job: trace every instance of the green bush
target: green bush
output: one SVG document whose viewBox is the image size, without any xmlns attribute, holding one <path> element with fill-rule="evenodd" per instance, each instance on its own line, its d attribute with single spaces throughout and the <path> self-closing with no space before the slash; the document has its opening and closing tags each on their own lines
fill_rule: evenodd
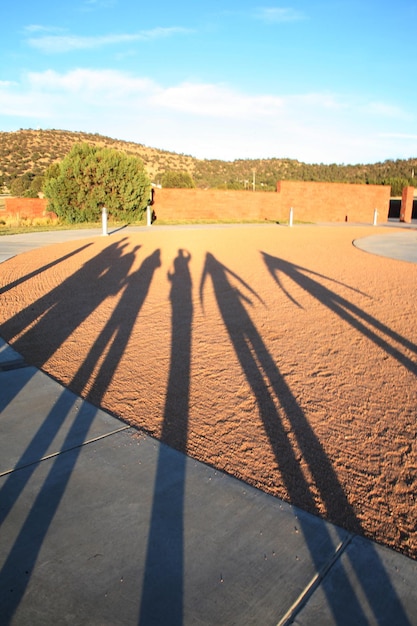
<svg viewBox="0 0 417 626">
<path fill-rule="evenodd" d="M 188 172 L 184 171 L 166 171 L 163 175 L 161 181 L 162 187 L 167 188 L 194 188 L 195 184 L 193 178 Z"/>
<path fill-rule="evenodd" d="M 46 172 L 43 190 L 49 201 L 48 210 L 52 211 L 68 222 L 76 223 L 83 222 L 95 222 L 100 220 L 103 206 L 107 208 L 109 215 L 114 219 L 127 222 L 139 220 L 146 206 L 150 191 L 150 183 L 141 160 L 110 148 L 95 147 L 85 143 L 75 144 L 61 163 L 52 165 Z"/>
</svg>

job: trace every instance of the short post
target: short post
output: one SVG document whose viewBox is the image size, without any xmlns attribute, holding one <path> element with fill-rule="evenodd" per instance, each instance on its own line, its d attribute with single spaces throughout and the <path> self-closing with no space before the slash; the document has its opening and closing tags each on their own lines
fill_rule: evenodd
<svg viewBox="0 0 417 626">
<path fill-rule="evenodd" d="M 103 206 L 102 211 L 102 234 L 103 236 L 107 236 L 108 235 L 107 220 L 107 210 L 105 206 Z"/>
<path fill-rule="evenodd" d="M 293 225 L 293 207 L 290 208 L 289 217 L 289 226 L 292 227 Z"/>
<path fill-rule="evenodd" d="M 148 204 L 147 207 L 147 226 L 151 226 L 152 224 L 152 208 L 150 204 Z"/>
<path fill-rule="evenodd" d="M 378 211 L 375 207 L 373 221 L 373 225 L 376 226 L 377 224 L 378 215 Z"/>
</svg>

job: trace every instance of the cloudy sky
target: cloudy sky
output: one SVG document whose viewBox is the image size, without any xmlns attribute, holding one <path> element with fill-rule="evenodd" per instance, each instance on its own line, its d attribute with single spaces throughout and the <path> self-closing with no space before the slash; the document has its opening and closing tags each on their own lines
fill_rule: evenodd
<svg viewBox="0 0 417 626">
<path fill-rule="evenodd" d="M 231 160 L 242 158 L 292 158 L 311 163 L 366 163 L 417 156 L 417 93 L 415 31 L 417 20 L 416 0 L 304 0 L 285 2 L 237 0 L 156 0 L 146 3 L 139 0 L 38 0 L 32 3 L 9 2 L 2 15 L 0 82 L 0 132 L 26 128 L 50 128 L 97 133 L 201 158 Z"/>
</svg>

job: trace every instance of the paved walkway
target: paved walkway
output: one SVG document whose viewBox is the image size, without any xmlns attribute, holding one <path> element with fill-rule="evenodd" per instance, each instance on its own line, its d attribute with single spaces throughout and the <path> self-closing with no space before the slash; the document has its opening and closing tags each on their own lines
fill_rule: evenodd
<svg viewBox="0 0 417 626">
<path fill-rule="evenodd" d="M 115 418 L 84 401 L 35 368 L 27 366 L 19 354 L 0 339 L 0 624 L 31 625 L 189 625 L 270 625 L 295 623 L 299 625 L 417 625 L 417 562 L 332 525 L 185 456 L 127 426 Z M 100 231 L 58 232 L 0 238 L 0 259 L 4 260 L 25 250 L 65 240 L 100 235 Z M 371 253 L 380 243 L 374 235 L 359 242 L 361 248 Z M 388 231 L 392 249 L 404 248 L 404 239 Z"/>
<path fill-rule="evenodd" d="M 405 261 L 413 263 L 417 263 L 417 224 L 415 228 L 404 228 L 402 232 L 389 232 L 385 235 L 371 235 L 354 241 L 354 245 L 364 251 L 381 256 L 387 257 L 392 259 Z"/>
</svg>

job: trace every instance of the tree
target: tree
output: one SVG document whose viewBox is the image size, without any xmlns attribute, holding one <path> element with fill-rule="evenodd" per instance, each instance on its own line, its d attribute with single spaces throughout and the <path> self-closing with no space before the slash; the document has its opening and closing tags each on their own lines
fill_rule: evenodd
<svg viewBox="0 0 417 626">
<path fill-rule="evenodd" d="M 27 181 L 21 176 L 22 177 L 17 177 L 13 179 L 10 185 L 10 193 L 14 196 L 19 197 L 23 197 L 28 188 L 28 187 L 31 183 Z"/>
<path fill-rule="evenodd" d="M 142 161 L 138 158 L 113 149 L 94 146 L 84 143 L 74 145 L 69 154 L 58 164 L 53 164 L 46 172 L 43 190 L 49 201 L 48 209 L 69 222 L 99 221 L 104 205 L 112 217 L 126 221 L 136 220 L 140 218 L 146 206 L 150 190 L 150 182 L 146 174 Z"/>
<path fill-rule="evenodd" d="M 185 171 L 166 171 L 163 175 L 161 181 L 162 187 L 169 188 L 194 188 L 195 184 L 193 179 L 189 173 Z"/>
<path fill-rule="evenodd" d="M 44 181 L 44 177 L 42 176 L 38 175 L 33 178 L 30 187 L 28 191 L 29 195 L 29 197 L 38 197 L 40 192 L 42 192 Z"/>
<path fill-rule="evenodd" d="M 391 186 L 391 196 L 393 197 L 397 196 L 401 196 L 404 188 L 410 185 L 409 179 L 405 178 L 397 177 L 391 177 L 393 178 L 388 178 L 382 181 L 382 184 Z"/>
<path fill-rule="evenodd" d="M 37 198 L 42 190 L 44 178 L 43 176 L 35 176 L 32 172 L 28 172 L 21 176 L 14 179 L 13 180 L 10 185 L 10 192 L 13 196 L 31 198 Z"/>
</svg>

